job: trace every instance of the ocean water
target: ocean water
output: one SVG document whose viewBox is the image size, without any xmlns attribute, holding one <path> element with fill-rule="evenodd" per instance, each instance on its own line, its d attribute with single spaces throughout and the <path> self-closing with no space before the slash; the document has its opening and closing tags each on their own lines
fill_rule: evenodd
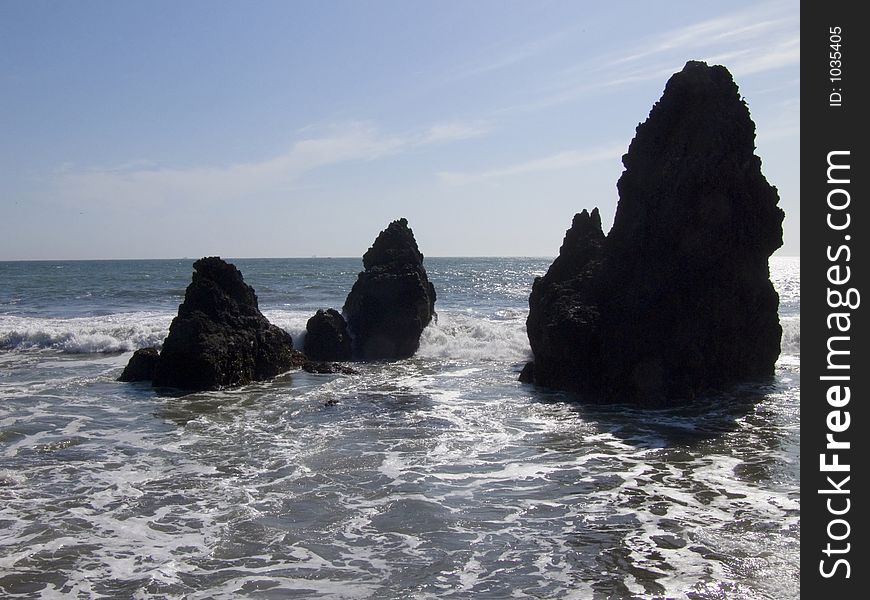
<svg viewBox="0 0 870 600">
<path fill-rule="evenodd" d="M 162 342 L 191 275 L 191 260 L 0 263 L 0 596 L 22 598 L 604 598 L 781 599 L 799 598 L 799 320 L 799 259 L 773 258 L 770 271 L 781 298 L 783 350 L 773 381 L 746 384 L 678 409 L 644 411 L 628 406 L 579 405 L 566 395 L 521 384 L 516 379 L 530 353 L 524 327 L 531 282 L 551 261 L 537 258 L 426 258 L 426 267 L 438 291 L 438 320 L 425 330 L 417 356 L 400 362 L 360 364 L 358 376 L 293 373 L 235 390 L 162 396 L 146 385 L 115 382 L 133 349 Z M 256 291 L 264 314 L 299 340 L 307 319 L 318 307 L 340 307 L 362 265 L 359 259 L 233 260 Z"/>
</svg>

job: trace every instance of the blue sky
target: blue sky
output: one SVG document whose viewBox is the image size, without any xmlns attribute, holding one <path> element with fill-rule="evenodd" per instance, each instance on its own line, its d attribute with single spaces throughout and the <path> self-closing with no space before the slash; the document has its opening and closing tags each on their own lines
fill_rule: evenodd
<svg viewBox="0 0 870 600">
<path fill-rule="evenodd" d="M 799 255 L 799 1 L 760 2 L 400 1 L 150 1 L 146 2 L 2 0 L 0 14 L 0 259 L 226 257 L 360 256 L 390 219 L 407 216 L 425 255 L 555 255 L 575 212 L 598 205 L 607 230 L 615 210 L 622 155 L 670 76 L 692 58 L 725 65 L 732 71 L 757 125 L 757 145 L 767 179 L 778 188 L 786 215 L 784 255 Z"/>
</svg>

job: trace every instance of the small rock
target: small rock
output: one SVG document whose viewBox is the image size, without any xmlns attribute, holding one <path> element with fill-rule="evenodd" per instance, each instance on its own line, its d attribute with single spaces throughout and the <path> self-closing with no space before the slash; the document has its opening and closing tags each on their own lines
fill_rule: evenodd
<svg viewBox="0 0 870 600">
<path fill-rule="evenodd" d="M 345 318 L 337 311 L 331 308 L 327 310 L 320 309 L 308 321 L 306 327 L 306 334 L 304 344 L 304 352 L 311 360 L 320 361 L 344 361 L 352 359 L 352 343 Z"/>
<path fill-rule="evenodd" d="M 149 381 L 153 379 L 159 356 L 158 350 L 154 347 L 146 347 L 135 351 L 131 357 L 118 380 L 122 382 Z"/>
<path fill-rule="evenodd" d="M 318 374 L 340 374 L 353 375 L 358 374 L 358 371 L 350 367 L 338 363 L 321 361 L 307 361 L 302 364 L 302 369 L 307 372 Z"/>
</svg>

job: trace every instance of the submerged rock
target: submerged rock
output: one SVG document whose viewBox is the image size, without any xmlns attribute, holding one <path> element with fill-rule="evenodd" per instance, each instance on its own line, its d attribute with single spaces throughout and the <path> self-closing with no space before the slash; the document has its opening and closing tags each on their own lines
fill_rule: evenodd
<svg viewBox="0 0 870 600">
<path fill-rule="evenodd" d="M 155 371 L 159 357 L 159 353 L 157 349 L 153 347 L 146 347 L 135 351 L 118 380 L 122 382 L 147 381 L 153 380 Z"/>
<path fill-rule="evenodd" d="M 341 314 L 333 308 L 325 310 L 321 309 L 307 321 L 304 345 L 304 352 L 312 361 L 344 361 L 352 359 L 352 342 L 345 320 Z"/>
<path fill-rule="evenodd" d="M 309 373 L 318 374 L 339 374 L 352 375 L 359 374 L 359 372 L 352 368 L 335 362 L 317 361 L 312 361 L 310 360 L 303 363 L 301 369 Z"/>
<path fill-rule="evenodd" d="M 154 386 L 165 386 L 191 390 L 217 389 L 271 378 L 301 363 L 289 334 L 270 323 L 259 310 L 257 298 L 253 288 L 246 284 L 237 268 L 217 257 L 208 257 L 195 261 L 193 278 L 185 293 L 185 299 L 172 323 L 156 364 L 153 380 Z"/>
<path fill-rule="evenodd" d="M 622 161 L 626 168 L 618 183 L 620 198 L 611 232 L 604 238 L 597 210 L 577 215 L 556 260 L 545 275 L 534 282 L 527 326 L 534 362 L 524 370 L 523 380 L 582 393 L 599 400 L 659 403 L 691 398 L 699 392 L 745 379 L 772 375 L 780 347 L 781 328 L 778 319 L 778 297 L 769 279 L 768 258 L 782 243 L 782 215 L 776 189 L 766 181 L 754 149 L 755 126 L 727 68 L 691 61 L 668 81 L 663 95 L 637 133 Z"/>
<path fill-rule="evenodd" d="M 379 234 L 372 246 L 363 256 L 364 271 L 360 273 L 344 304 L 344 312 L 353 341 L 353 352 L 356 357 L 367 360 L 408 358 L 419 348 L 420 335 L 434 315 L 435 289 L 429 280 L 415 238 L 405 218 L 393 222 Z"/>
</svg>

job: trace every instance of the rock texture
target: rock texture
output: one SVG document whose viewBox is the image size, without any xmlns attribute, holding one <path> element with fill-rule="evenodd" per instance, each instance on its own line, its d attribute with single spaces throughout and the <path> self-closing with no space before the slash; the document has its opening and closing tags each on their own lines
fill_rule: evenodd
<svg viewBox="0 0 870 600">
<path fill-rule="evenodd" d="M 155 368 L 152 384 L 191 390 L 218 389 L 270 378 L 300 364 L 299 353 L 294 352 L 291 336 L 271 323 L 259 312 L 257 298 L 253 288 L 246 284 L 237 268 L 216 256 L 197 260 L 193 266 L 195 271 L 177 315 L 172 322 Z"/>
<path fill-rule="evenodd" d="M 352 344 L 346 321 L 340 313 L 333 308 L 325 310 L 321 309 L 307 321 L 304 345 L 304 352 L 312 361 L 344 361 L 352 359 Z"/>
<path fill-rule="evenodd" d="M 433 318 L 436 294 L 423 265 L 423 259 L 407 220 L 403 218 L 393 222 L 379 234 L 372 246 L 363 256 L 364 271 L 360 273 L 344 304 L 344 312 L 353 341 L 353 354 L 362 360 L 400 359 L 412 356 L 419 346 L 420 334 Z"/>
<path fill-rule="evenodd" d="M 600 310 L 598 303 L 599 276 L 605 238 L 602 231 L 599 212 L 597 208 L 590 213 L 585 210 L 575 216 L 571 228 L 567 232 L 559 254 L 544 277 L 535 278 L 529 301 L 530 310 L 527 322 L 527 330 L 535 360 L 526 367 L 521 375 L 523 381 L 533 381 L 553 387 L 578 391 L 596 391 L 601 372 Z"/>
<path fill-rule="evenodd" d="M 663 96 L 642 124 L 623 159 L 625 170 L 618 183 L 619 201 L 613 227 L 605 239 L 597 210 L 578 213 L 548 274 L 533 283 L 527 327 L 535 361 L 523 371 L 522 380 L 583 393 L 586 397 L 615 402 L 663 403 L 689 399 L 701 391 L 746 379 L 772 375 L 779 352 L 781 331 L 778 319 L 778 297 L 769 279 L 768 258 L 781 244 L 783 212 L 778 206 L 778 194 L 761 173 L 761 161 L 754 153 L 755 126 L 727 68 L 691 61 L 668 81 Z"/>
<path fill-rule="evenodd" d="M 135 351 L 118 380 L 123 382 L 144 381 L 150 381 L 153 379 L 159 357 L 159 353 L 157 349 L 153 347 L 147 347 Z"/>
<path fill-rule="evenodd" d="M 333 362 L 319 361 L 307 361 L 303 363 L 301 369 L 309 373 L 318 374 L 339 374 L 352 375 L 359 374 L 359 372 L 352 368 L 345 365 Z"/>
</svg>

